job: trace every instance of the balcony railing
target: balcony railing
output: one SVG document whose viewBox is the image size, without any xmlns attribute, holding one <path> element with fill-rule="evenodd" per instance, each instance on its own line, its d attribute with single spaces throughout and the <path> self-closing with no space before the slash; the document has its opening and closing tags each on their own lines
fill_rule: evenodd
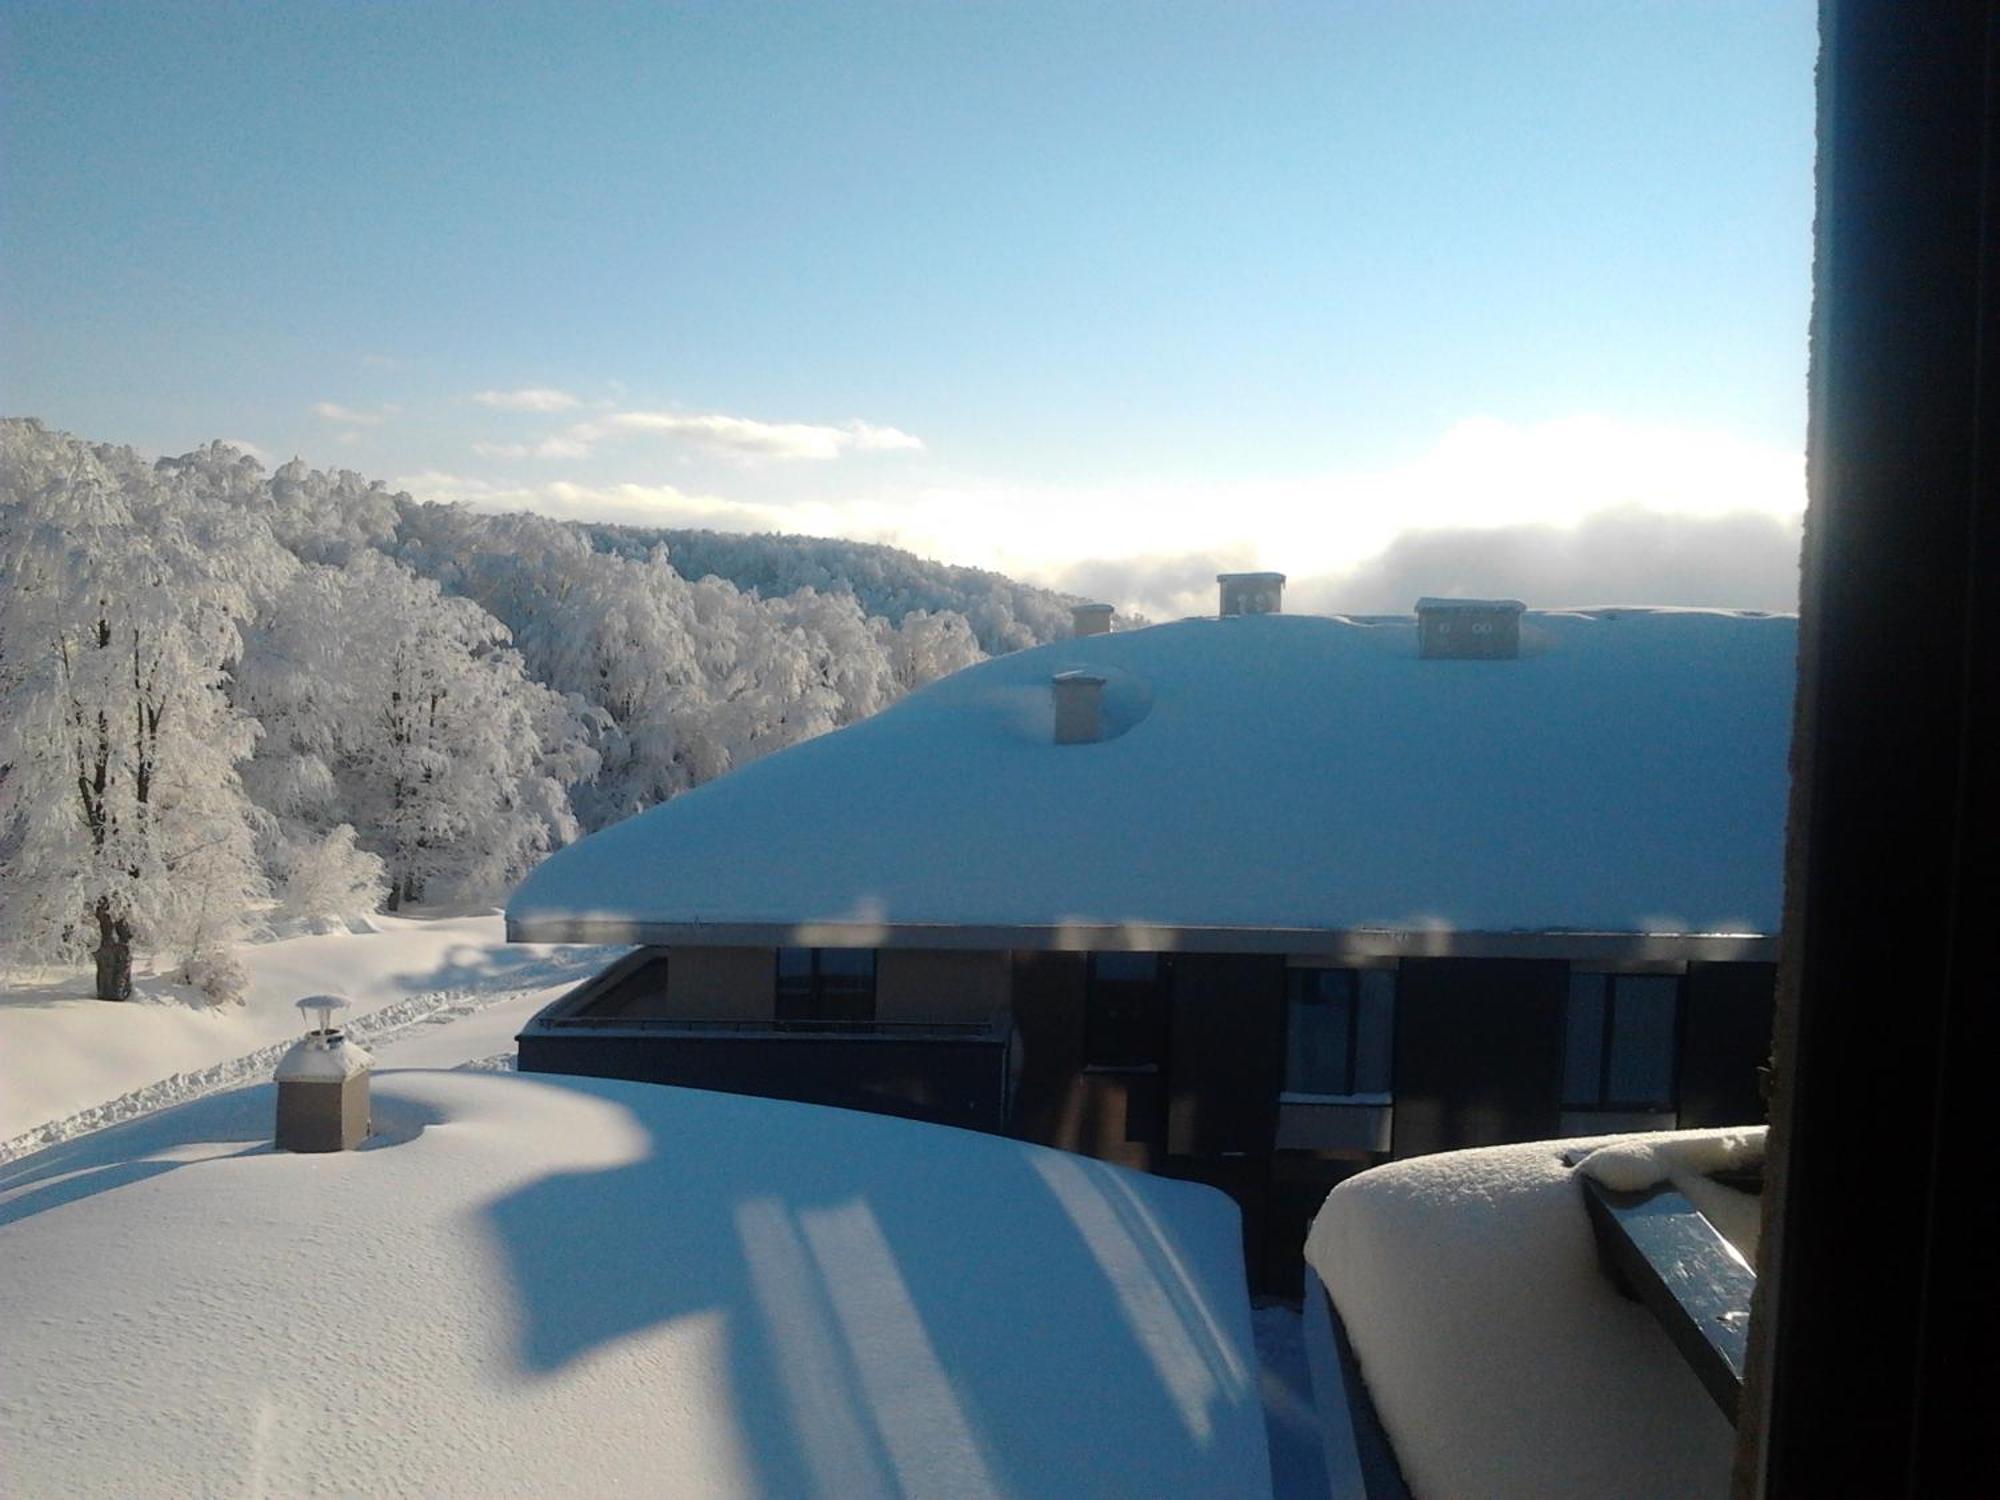
<svg viewBox="0 0 2000 1500">
<path fill-rule="evenodd" d="M 806 1036 L 827 1039 L 954 1039 L 981 1040 L 1003 1038 L 1007 1029 L 1003 1021 L 876 1021 L 817 1019 L 769 1019 L 747 1020 L 685 1018 L 650 1016 L 573 1014 L 548 1018 L 541 1024 L 566 1029 L 638 1030 L 656 1034 L 682 1034 L 692 1036 Z"/>
</svg>

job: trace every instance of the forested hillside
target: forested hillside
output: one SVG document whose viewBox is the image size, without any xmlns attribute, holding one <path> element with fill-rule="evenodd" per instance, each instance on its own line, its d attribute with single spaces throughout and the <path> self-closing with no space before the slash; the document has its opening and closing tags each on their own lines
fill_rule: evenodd
<svg viewBox="0 0 2000 1500">
<path fill-rule="evenodd" d="M 678 568 L 689 577 L 713 575 L 768 597 L 804 589 L 852 591 L 866 613 L 898 620 L 912 610 L 950 610 L 965 616 L 985 653 L 997 654 L 1060 638 L 1070 629 L 1069 601 L 1064 597 L 987 570 L 937 563 L 896 548 L 841 539 L 786 535 L 742 535 L 705 530 L 653 529 L 599 524 L 582 527 L 599 547 L 626 556 L 643 556 L 664 543 Z"/>
<path fill-rule="evenodd" d="M 856 720 L 983 654 L 1052 638 L 1068 626 L 1064 601 L 997 576 L 846 542 L 627 531 L 415 502 L 357 474 L 289 463 L 273 471 L 223 443 L 158 461 L 21 420 L 0 421 L 0 940 L 12 955 L 98 961 L 100 994 L 123 993 L 133 950 L 171 953 L 189 980 L 222 995 L 240 985 L 229 946 L 250 927 L 500 893 L 550 849 L 780 747 Z"/>
</svg>

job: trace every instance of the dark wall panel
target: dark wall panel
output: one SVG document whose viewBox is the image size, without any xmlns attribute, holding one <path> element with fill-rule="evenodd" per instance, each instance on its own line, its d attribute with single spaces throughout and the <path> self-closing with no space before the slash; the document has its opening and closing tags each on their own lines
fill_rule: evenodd
<svg viewBox="0 0 2000 1500">
<path fill-rule="evenodd" d="M 1278 1097 L 1284 1077 L 1285 965 L 1282 956 L 1182 954 L 1173 958 L 1167 1147 L 1171 1154 L 1209 1157 L 1240 1153 L 1267 1156 L 1275 1145 Z"/>
<path fill-rule="evenodd" d="M 1756 963 L 1690 963 L 1683 988 L 1683 1018 L 1679 1072 L 1680 1126 L 1690 1128 L 1762 1123 L 1767 1116 L 1756 1070 L 1768 1060 L 1771 1043 L 1776 966 Z"/>
<path fill-rule="evenodd" d="M 1559 1134 L 1563 1032 L 1568 970 L 1565 963 L 1527 960 L 1429 959 L 1404 961 L 1400 969 L 1396 1026 L 1394 1155 L 1402 1157 L 1449 1149 L 1551 1138 Z"/>
<path fill-rule="evenodd" d="M 1086 961 L 1081 953 L 1019 951 L 1012 956 L 1012 1007 L 1019 1062 L 1008 1132 L 1024 1139 L 1050 1145 L 1065 1145 L 1071 1093 L 1082 1071 L 1084 1052 Z"/>
</svg>

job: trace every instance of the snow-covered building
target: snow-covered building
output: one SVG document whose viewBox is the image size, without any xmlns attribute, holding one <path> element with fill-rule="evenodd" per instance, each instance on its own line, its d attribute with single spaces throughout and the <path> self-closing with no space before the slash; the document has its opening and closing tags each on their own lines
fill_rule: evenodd
<svg viewBox="0 0 2000 1500">
<path fill-rule="evenodd" d="M 1420 617 L 1288 617 L 1265 582 L 1256 610 L 1044 645 L 959 671 L 867 721 L 773 755 L 551 856 L 507 907 L 515 940 L 643 944 L 631 958 L 546 1011 L 520 1035 L 521 1066 L 781 1094 L 973 1125 L 1225 1187 L 1243 1206 L 1260 1280 L 1294 1278 L 1306 1219 L 1331 1183 L 1363 1164 L 1442 1149 L 1618 1130 L 1745 1123 L 1762 1117 L 1755 1070 L 1766 1054 L 1780 894 L 1796 620 L 1750 613 L 1646 609 L 1527 611 L 1509 601 L 1424 601 Z"/>
</svg>

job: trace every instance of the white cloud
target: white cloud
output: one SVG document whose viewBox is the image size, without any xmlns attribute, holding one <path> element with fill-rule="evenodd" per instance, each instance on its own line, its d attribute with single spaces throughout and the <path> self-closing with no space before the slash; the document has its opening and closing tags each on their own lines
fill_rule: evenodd
<svg viewBox="0 0 2000 1500">
<path fill-rule="evenodd" d="M 1199 554 L 1227 556 L 1235 566 L 1276 569 L 1297 577 L 1341 573 L 1383 552 L 1398 537 L 1413 531 L 1531 525 L 1575 527 L 1588 516 L 1625 507 L 1667 516 L 1710 517 L 1748 513 L 1783 520 L 1803 513 L 1805 492 L 1802 454 L 1723 433 L 1584 416 L 1527 425 L 1476 418 L 1453 425 L 1429 450 L 1394 468 L 1240 480 L 1137 479 L 1091 485 L 1018 486 L 986 481 L 934 485 L 853 507 L 857 520 L 875 530 L 887 525 L 905 546 L 927 555 L 992 567 L 1028 578 L 1052 582 L 1077 561 L 1146 558 L 1167 563 Z"/>
<path fill-rule="evenodd" d="M 566 435 L 577 442 L 591 444 L 622 436 L 645 435 L 739 459 L 828 461 L 848 452 L 909 451 L 923 448 L 921 439 L 895 428 L 855 420 L 842 425 L 768 422 L 716 413 L 694 414 L 665 411 L 627 410 L 573 425 Z"/>
<path fill-rule="evenodd" d="M 846 424 L 846 429 L 852 436 L 852 445 L 859 451 L 913 451 L 923 449 L 924 445 L 921 439 L 895 428 L 871 424 L 857 420 Z"/>
<path fill-rule="evenodd" d="M 474 393 L 471 399 L 480 405 L 499 410 L 552 413 L 570 410 L 581 404 L 579 398 L 567 392 L 554 388 L 533 387 L 508 390 L 487 390 Z"/>
<path fill-rule="evenodd" d="M 476 442 L 472 445 L 473 451 L 487 457 L 507 459 L 540 458 L 553 459 L 586 457 L 590 450 L 588 445 L 564 436 L 553 436 L 533 443 L 500 443 Z"/>
<path fill-rule="evenodd" d="M 348 426 L 377 426 L 399 409 L 395 405 L 385 404 L 373 411 L 348 407 L 329 401 L 319 401 L 312 406 L 312 411 L 324 420 Z"/>
</svg>

